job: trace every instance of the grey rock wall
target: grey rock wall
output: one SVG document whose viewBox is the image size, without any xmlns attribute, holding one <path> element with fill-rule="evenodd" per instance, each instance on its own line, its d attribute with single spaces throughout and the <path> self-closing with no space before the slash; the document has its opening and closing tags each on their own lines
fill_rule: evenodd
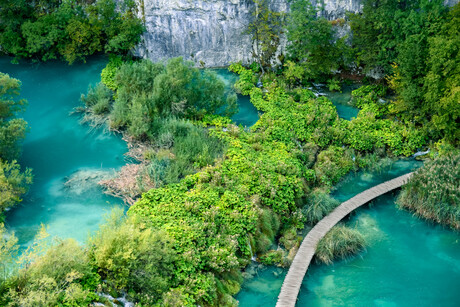
<svg viewBox="0 0 460 307">
<path fill-rule="evenodd" d="M 144 19 L 147 31 L 143 36 L 142 41 L 135 51 L 136 55 L 156 61 L 172 57 L 181 56 L 200 65 L 211 67 L 225 66 L 233 62 L 241 61 L 245 63 L 252 62 L 251 53 L 251 41 L 249 36 L 244 33 L 251 19 L 251 12 L 253 4 L 252 0 L 139 0 L 139 16 Z M 346 11 L 360 11 L 360 0 L 326 0 L 324 14 L 330 20 L 343 17 Z M 290 9 L 287 0 L 272 0 L 271 9 L 286 12 Z"/>
</svg>

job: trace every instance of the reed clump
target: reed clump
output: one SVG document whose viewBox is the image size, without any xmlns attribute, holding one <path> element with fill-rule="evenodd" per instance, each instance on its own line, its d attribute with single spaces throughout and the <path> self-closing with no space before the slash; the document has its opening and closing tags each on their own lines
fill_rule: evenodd
<svg viewBox="0 0 460 307">
<path fill-rule="evenodd" d="M 452 228 L 456 230 L 460 230 L 460 154 L 456 153 L 438 157 L 427 163 L 415 173 L 408 183 L 403 188 L 396 202 L 400 207 L 413 211 L 416 216 L 421 217 Z"/>
<path fill-rule="evenodd" d="M 335 259 L 345 259 L 358 253 L 364 249 L 366 244 L 364 237 L 358 230 L 341 225 L 336 225 L 329 231 L 323 239 L 321 239 L 317 246 L 315 255 L 317 261 L 327 264 L 332 264 Z"/>
</svg>

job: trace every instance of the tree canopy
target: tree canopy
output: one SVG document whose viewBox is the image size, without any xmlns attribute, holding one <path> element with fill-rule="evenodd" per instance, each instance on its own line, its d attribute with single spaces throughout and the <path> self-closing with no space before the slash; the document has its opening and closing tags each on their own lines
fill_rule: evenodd
<svg viewBox="0 0 460 307">
<path fill-rule="evenodd" d="M 144 29 L 142 22 L 136 16 L 136 5 L 134 1 L 128 0 L 117 2 L 113 0 L 86 1 L 80 0 L 52 0 L 46 1 L 0 0 L 0 51 L 6 54 L 15 56 L 19 58 L 31 58 L 36 60 L 63 59 L 70 63 L 80 60 L 84 61 L 86 57 L 98 52 L 109 52 L 125 54 L 137 44 Z"/>
<path fill-rule="evenodd" d="M 20 143 L 24 138 L 27 131 L 27 125 L 26 121 L 20 118 L 16 118 L 16 115 L 25 109 L 26 101 L 19 98 L 21 84 L 19 80 L 12 78 L 8 75 L 0 72 L 0 215 L 4 209 L 13 205 L 21 200 L 20 196 L 28 190 L 28 186 L 32 180 L 31 170 L 27 168 L 26 172 L 22 172 L 20 167 L 16 160 L 20 152 Z"/>
</svg>

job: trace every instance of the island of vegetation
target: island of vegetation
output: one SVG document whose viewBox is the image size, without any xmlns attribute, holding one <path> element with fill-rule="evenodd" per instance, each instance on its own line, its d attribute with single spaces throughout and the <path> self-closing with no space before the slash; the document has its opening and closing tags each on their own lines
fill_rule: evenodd
<svg viewBox="0 0 460 307">
<path fill-rule="evenodd" d="M 350 171 L 374 166 L 384 158 L 410 157 L 420 150 L 430 149 L 430 159 L 403 190 L 398 200 L 401 207 L 458 230 L 460 217 L 459 185 L 460 95 L 460 4 L 447 8 L 441 0 L 365 1 L 362 13 L 351 14 L 344 20 L 329 21 L 318 14 L 319 8 L 306 0 L 293 0 L 289 15 L 271 11 L 266 0 L 257 1 L 252 23 L 248 29 L 254 40 L 254 64 L 246 66 L 236 62 L 228 68 L 239 76 L 233 91 L 226 91 L 224 84 L 212 71 L 195 69 L 195 65 L 180 58 L 158 63 L 134 58 L 127 52 L 138 43 L 143 30 L 142 21 L 136 17 L 134 1 L 124 1 L 118 9 L 113 0 L 92 1 L 0 1 L 0 50 L 18 59 L 29 58 L 36 60 L 63 59 L 72 63 L 98 52 L 110 53 L 110 60 L 101 74 L 101 82 L 89 88 L 79 109 L 84 123 L 122 133 L 130 148 L 130 155 L 135 161 L 123 167 L 117 177 L 101 182 L 109 194 L 122 198 L 130 205 L 128 213 L 115 209 L 84 247 L 71 240 L 50 240 L 44 228 L 33 243 L 12 266 L 17 248 L 15 235 L 0 227 L 0 306 L 86 306 L 96 302 L 109 304 L 105 295 L 123 296 L 141 306 L 237 306 L 235 296 L 243 282 L 242 271 L 254 257 L 263 264 L 289 266 L 300 244 L 302 230 L 310 228 L 340 204 L 330 196 L 331 189 Z M 22 170 L 16 161 L 19 142 L 26 134 L 27 124 L 16 117 L 26 104 L 19 98 L 20 82 L 0 73 L 0 207 L 2 211 L 21 199 L 32 179 L 30 170 Z M 366 247 L 363 236 L 355 229 L 339 224 L 318 245 L 317 260 L 326 263 L 351 256 Z M 312 84 L 325 83 L 332 90 L 339 90 L 352 76 L 363 84 L 352 93 L 352 102 L 359 110 L 358 116 L 350 121 L 340 118 L 334 105 L 325 97 L 317 97 L 311 89 Z M 229 117 L 238 111 L 236 93 L 249 96 L 261 117 L 253 127 L 236 126 Z M 289 42 L 287 54 L 279 55 L 276 51 L 285 31 Z M 352 36 L 339 38 L 336 31 L 346 23 L 350 25 Z M 379 71 L 380 79 L 374 80 L 365 74 Z"/>
</svg>

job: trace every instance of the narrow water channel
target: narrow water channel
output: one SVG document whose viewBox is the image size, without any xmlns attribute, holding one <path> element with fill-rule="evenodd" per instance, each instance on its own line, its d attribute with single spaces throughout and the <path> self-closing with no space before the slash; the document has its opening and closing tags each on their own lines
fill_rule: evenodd
<svg viewBox="0 0 460 307">
<path fill-rule="evenodd" d="M 353 90 L 359 88 L 359 84 L 353 84 L 349 85 L 343 85 L 341 92 L 335 91 L 334 92 L 330 91 L 324 86 L 320 86 L 315 90 L 316 94 L 320 95 L 325 96 L 330 99 L 336 108 L 338 114 L 340 118 L 347 120 L 351 120 L 357 117 L 359 109 L 351 105 L 352 94 L 351 94 Z"/>
<path fill-rule="evenodd" d="M 250 101 L 249 96 L 246 96 L 238 94 L 238 100 L 239 112 L 232 117 L 232 120 L 238 125 L 249 127 L 253 125 L 257 122 L 259 118 L 258 111 Z M 225 85 L 227 91 L 231 90 L 233 85 L 238 79 L 238 75 L 229 71 L 226 69 L 213 69 L 218 75 L 221 80 L 224 81 Z"/>
<path fill-rule="evenodd" d="M 396 192 L 379 197 L 370 204 L 356 211 L 347 222 L 349 226 L 356 227 L 364 235 L 368 244 L 367 250 L 358 256 L 348 260 L 338 262 L 330 266 L 314 264 L 310 266 L 301 288 L 297 306 L 460 306 L 460 298 L 458 291 L 460 284 L 460 234 L 413 217 L 411 213 L 397 209 L 395 205 Z M 246 281 L 237 297 L 241 306 L 275 306 L 276 302 L 286 271 L 278 268 L 269 267 L 256 270 L 255 277 Z M 410 171 L 419 165 L 415 160 L 397 162 L 392 167 L 379 172 L 362 172 L 351 174 L 339 185 L 333 195 L 336 199 L 343 201 L 372 186 Z"/>
</svg>

